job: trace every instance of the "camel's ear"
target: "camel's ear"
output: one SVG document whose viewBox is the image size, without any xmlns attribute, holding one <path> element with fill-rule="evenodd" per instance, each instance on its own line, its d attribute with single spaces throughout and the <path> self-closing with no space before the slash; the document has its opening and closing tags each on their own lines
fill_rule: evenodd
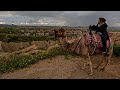
<svg viewBox="0 0 120 90">
<path fill-rule="evenodd" d="M 64 47 L 67 48 L 71 45 L 70 44 L 69 42 L 65 42 L 65 43 Z"/>
<path fill-rule="evenodd" d="M 113 33 L 109 33 L 109 37 L 112 37 L 113 35 Z"/>
</svg>

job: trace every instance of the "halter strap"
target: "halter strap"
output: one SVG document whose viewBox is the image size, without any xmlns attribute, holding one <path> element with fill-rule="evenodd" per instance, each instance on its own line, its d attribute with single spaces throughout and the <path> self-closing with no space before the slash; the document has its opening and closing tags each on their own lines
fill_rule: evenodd
<svg viewBox="0 0 120 90">
<path fill-rule="evenodd" d="M 83 36 L 84 38 L 85 34 L 83 35 L 82 36 L 78 42 L 73 52 L 75 52 L 76 49 L 82 38 Z"/>
</svg>

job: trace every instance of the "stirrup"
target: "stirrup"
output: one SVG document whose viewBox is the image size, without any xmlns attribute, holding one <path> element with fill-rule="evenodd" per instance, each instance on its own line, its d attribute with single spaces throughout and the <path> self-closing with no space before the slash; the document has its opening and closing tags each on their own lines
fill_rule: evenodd
<svg viewBox="0 0 120 90">
<path fill-rule="evenodd" d="M 106 54 L 108 52 L 103 52 L 103 54 Z"/>
<path fill-rule="evenodd" d="M 108 56 L 110 55 L 106 52 L 104 52 L 102 53 L 106 56 Z"/>
</svg>

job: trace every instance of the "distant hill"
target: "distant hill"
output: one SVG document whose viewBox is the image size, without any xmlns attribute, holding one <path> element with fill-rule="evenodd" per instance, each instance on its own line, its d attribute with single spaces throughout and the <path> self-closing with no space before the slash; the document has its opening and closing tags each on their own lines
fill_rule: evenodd
<svg viewBox="0 0 120 90">
<path fill-rule="evenodd" d="M 111 31 L 120 32 L 120 27 L 108 27 L 108 31 Z"/>
<path fill-rule="evenodd" d="M 10 24 L 12 25 L 6 24 L 0 24 L 0 27 L 16 27 L 18 25 Z"/>
<path fill-rule="evenodd" d="M 26 28 L 31 29 L 29 28 L 40 29 L 44 29 L 42 30 L 47 29 L 57 29 L 63 27 L 65 29 L 88 29 L 90 27 L 88 26 L 79 26 L 75 27 L 71 26 L 32 26 L 22 25 L 18 25 L 10 24 L 12 25 L 8 24 L 0 24 L 0 29 L 1 27 L 6 28 L 12 28 L 16 27 L 20 28 L 18 27 Z M 108 27 L 108 30 L 111 31 L 120 31 L 120 27 Z"/>
</svg>

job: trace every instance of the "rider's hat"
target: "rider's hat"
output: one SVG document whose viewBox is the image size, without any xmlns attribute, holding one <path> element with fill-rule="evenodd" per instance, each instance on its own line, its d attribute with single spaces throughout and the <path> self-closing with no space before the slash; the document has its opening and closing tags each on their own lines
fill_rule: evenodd
<svg viewBox="0 0 120 90">
<path fill-rule="evenodd" d="M 105 22 L 107 20 L 105 18 L 101 17 L 100 18 L 99 17 L 100 21 Z"/>
</svg>

